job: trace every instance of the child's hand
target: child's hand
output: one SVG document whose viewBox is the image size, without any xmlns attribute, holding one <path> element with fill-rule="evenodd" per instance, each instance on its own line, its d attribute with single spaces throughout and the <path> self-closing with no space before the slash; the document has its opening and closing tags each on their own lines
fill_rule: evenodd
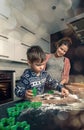
<svg viewBox="0 0 84 130">
<path fill-rule="evenodd" d="M 26 98 L 30 100 L 33 98 L 33 94 L 32 90 L 26 90 L 25 95 Z"/>
<path fill-rule="evenodd" d="M 69 91 L 67 89 L 63 88 L 62 87 L 61 92 L 62 96 L 67 97 L 69 95 Z"/>
</svg>

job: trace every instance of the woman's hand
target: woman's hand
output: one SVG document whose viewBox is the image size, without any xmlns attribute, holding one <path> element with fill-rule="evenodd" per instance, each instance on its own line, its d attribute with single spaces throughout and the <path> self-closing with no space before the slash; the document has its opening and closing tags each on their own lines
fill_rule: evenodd
<svg viewBox="0 0 84 130">
<path fill-rule="evenodd" d="M 33 98 L 33 94 L 32 90 L 26 90 L 25 95 L 26 98 L 30 100 Z"/>
<path fill-rule="evenodd" d="M 62 96 L 67 97 L 69 95 L 69 91 L 67 89 L 63 88 L 62 87 L 61 92 Z"/>
<path fill-rule="evenodd" d="M 66 79 L 64 79 L 59 83 L 63 85 L 68 82 L 66 80 Z"/>
</svg>

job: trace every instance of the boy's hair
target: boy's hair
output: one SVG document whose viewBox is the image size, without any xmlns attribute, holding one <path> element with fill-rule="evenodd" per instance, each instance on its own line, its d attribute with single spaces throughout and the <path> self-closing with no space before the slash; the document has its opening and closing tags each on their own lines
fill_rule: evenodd
<svg viewBox="0 0 84 130">
<path fill-rule="evenodd" d="M 27 53 L 27 59 L 32 63 L 36 61 L 42 63 L 44 60 L 45 62 L 46 56 L 46 55 L 40 46 L 30 46 L 32 47 L 28 48 Z"/>
</svg>

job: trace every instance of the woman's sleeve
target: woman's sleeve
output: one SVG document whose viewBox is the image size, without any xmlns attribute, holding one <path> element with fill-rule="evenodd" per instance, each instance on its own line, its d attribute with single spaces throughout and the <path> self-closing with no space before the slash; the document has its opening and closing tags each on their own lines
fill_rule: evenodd
<svg viewBox="0 0 84 130">
<path fill-rule="evenodd" d="M 67 58 L 65 58 L 64 61 L 64 68 L 62 74 L 62 80 L 64 80 L 65 78 L 66 82 L 67 84 L 69 80 L 69 74 L 71 66 L 70 65 L 70 60 Z"/>
</svg>

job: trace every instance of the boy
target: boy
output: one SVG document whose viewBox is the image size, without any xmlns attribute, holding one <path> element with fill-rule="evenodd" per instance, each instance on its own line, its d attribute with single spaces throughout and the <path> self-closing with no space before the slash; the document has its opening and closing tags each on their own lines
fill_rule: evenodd
<svg viewBox="0 0 84 130">
<path fill-rule="evenodd" d="M 46 55 L 45 54 L 43 50 L 38 46 L 34 46 L 30 47 L 27 51 L 27 55 L 28 63 L 30 67 L 30 68 L 25 70 L 21 77 L 19 81 L 16 85 L 15 92 L 16 96 L 29 99 L 30 100 L 33 96 L 32 89 L 35 88 L 37 89 L 37 94 L 41 94 L 43 93 L 46 86 L 51 87 L 52 89 L 60 91 L 63 94 L 61 95 L 67 96 L 69 92 L 64 88 L 63 87 L 59 82 L 51 78 L 51 76 L 44 70 L 45 66 Z"/>
</svg>

